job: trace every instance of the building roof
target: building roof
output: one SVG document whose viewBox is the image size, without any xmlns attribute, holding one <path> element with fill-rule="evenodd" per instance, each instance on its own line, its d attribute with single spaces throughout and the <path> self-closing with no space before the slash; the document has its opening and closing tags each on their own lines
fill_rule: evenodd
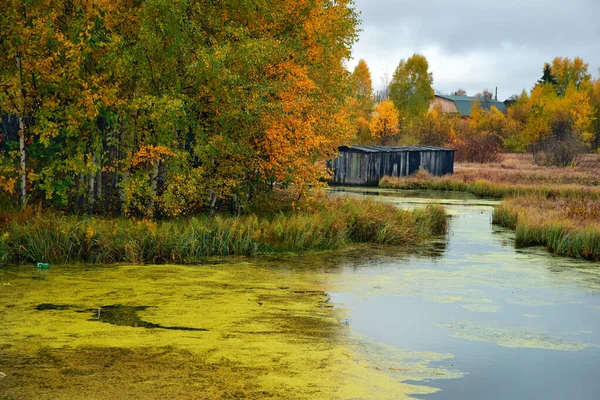
<svg viewBox="0 0 600 400">
<path fill-rule="evenodd" d="M 340 151 L 345 150 L 367 153 L 381 153 L 414 151 L 453 151 L 455 150 L 440 147 L 432 146 L 340 146 L 339 149 Z"/>
<path fill-rule="evenodd" d="M 479 97 L 468 96 L 435 95 L 437 97 L 449 100 L 453 102 L 456 106 L 460 115 L 463 116 L 470 116 L 472 106 L 475 101 L 480 101 L 480 108 L 484 109 L 489 111 L 493 105 L 495 107 L 500 111 L 504 113 L 507 111 L 506 106 L 504 103 L 494 99 L 483 99 Z"/>
</svg>

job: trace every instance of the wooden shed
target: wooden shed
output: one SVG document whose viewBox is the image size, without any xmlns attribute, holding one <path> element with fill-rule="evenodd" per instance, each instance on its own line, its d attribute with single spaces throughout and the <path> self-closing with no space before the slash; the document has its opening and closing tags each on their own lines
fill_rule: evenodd
<svg viewBox="0 0 600 400">
<path fill-rule="evenodd" d="M 415 172 L 420 168 L 427 171 L 433 175 L 453 174 L 454 162 L 454 150 L 430 146 L 417 146 L 413 147 L 395 146 L 340 146 L 337 158 L 327 164 L 333 171 L 333 175 L 330 181 L 331 184 L 348 185 L 378 186 L 380 179 L 385 176 L 407 176 Z"/>
</svg>

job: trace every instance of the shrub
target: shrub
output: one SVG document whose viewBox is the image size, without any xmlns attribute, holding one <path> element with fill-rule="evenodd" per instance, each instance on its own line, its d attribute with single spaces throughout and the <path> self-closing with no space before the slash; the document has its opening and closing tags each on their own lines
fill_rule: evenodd
<svg viewBox="0 0 600 400">
<path fill-rule="evenodd" d="M 581 155 L 589 149 L 583 140 L 582 136 L 574 131 L 573 122 L 568 119 L 558 119 L 552 122 L 550 136 L 531 146 L 533 155 L 534 162 L 539 165 L 565 167 L 579 164 L 581 160 Z"/>
<path fill-rule="evenodd" d="M 486 163 L 497 161 L 502 151 L 502 138 L 496 133 L 485 131 L 478 131 L 470 126 L 463 120 L 461 124 L 457 124 L 457 132 L 450 145 L 456 150 L 455 161 L 460 161 Z"/>
</svg>

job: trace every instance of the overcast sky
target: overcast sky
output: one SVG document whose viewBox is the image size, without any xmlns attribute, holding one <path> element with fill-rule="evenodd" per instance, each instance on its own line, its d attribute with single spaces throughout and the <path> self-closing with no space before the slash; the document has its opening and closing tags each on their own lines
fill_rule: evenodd
<svg viewBox="0 0 600 400">
<path fill-rule="evenodd" d="M 427 57 L 434 80 L 434 89 L 443 92 L 451 92 L 463 87 L 470 96 L 487 88 L 492 91 L 498 86 L 498 98 L 502 100 L 524 89 L 529 90 L 541 75 L 544 62 L 550 62 L 556 56 L 573 58 L 579 56 L 589 64 L 589 71 L 597 78 L 600 65 L 600 0 L 355 0 L 357 10 L 361 12 L 361 32 L 353 53 L 355 58 L 348 64 L 352 70 L 360 58 L 365 59 L 371 71 L 375 90 L 383 88 L 382 79 L 386 71 L 390 79 L 400 60 L 418 52 Z"/>
</svg>

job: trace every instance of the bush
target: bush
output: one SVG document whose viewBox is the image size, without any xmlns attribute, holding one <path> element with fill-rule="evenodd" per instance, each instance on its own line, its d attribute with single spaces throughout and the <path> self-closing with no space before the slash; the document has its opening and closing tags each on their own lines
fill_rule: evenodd
<svg viewBox="0 0 600 400">
<path fill-rule="evenodd" d="M 498 161 L 502 150 L 502 139 L 498 134 L 486 131 L 479 131 L 470 127 L 467 123 L 458 124 L 459 130 L 451 144 L 456 151 L 455 160 L 461 162 L 469 162 L 486 163 Z"/>
<path fill-rule="evenodd" d="M 539 165 L 564 167 L 578 165 L 581 161 L 581 155 L 589 149 L 584 142 L 582 136 L 574 131 L 572 121 L 563 119 L 557 120 L 552 123 L 550 136 L 542 140 L 538 143 L 532 146 L 532 150 L 534 162 Z"/>
</svg>

